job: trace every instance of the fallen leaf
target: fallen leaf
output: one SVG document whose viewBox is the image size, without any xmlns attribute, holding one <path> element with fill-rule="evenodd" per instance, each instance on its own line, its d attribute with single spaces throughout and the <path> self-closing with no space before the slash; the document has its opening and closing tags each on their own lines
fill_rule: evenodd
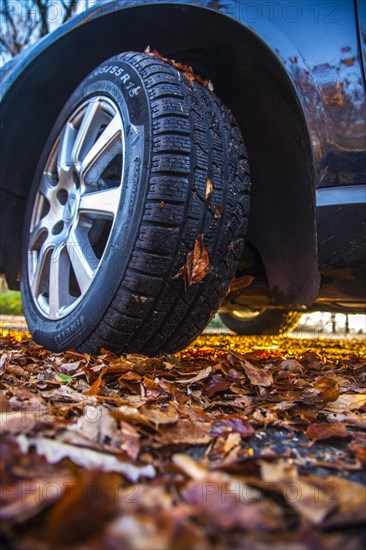
<svg viewBox="0 0 366 550">
<path fill-rule="evenodd" d="M 139 409 L 139 413 L 143 415 L 150 423 L 156 427 L 160 425 L 174 424 L 178 421 L 180 417 L 176 409 L 173 405 L 169 404 L 163 408 L 151 407 L 144 405 Z"/>
<path fill-rule="evenodd" d="M 259 462 L 261 477 L 265 482 L 273 482 L 284 481 L 293 482 L 298 480 L 298 473 L 296 465 L 290 462 L 284 460 L 280 460 L 273 462 L 266 461 L 261 459 Z"/>
<path fill-rule="evenodd" d="M 337 400 L 339 396 L 339 386 L 336 378 L 329 376 L 323 376 L 316 379 L 315 383 L 314 388 L 319 391 L 319 396 L 325 403 L 329 402 L 333 402 Z"/>
<path fill-rule="evenodd" d="M 78 477 L 74 479 L 74 483 L 68 485 L 62 496 L 52 509 L 47 519 L 46 527 L 49 539 L 56 547 L 63 547 L 79 542 L 102 529 L 103 525 L 117 512 L 118 501 L 117 496 L 120 483 L 120 478 L 116 474 L 95 470 L 82 470 Z"/>
<path fill-rule="evenodd" d="M 55 378 L 56 381 L 68 383 L 72 381 L 73 379 L 73 377 L 69 375 L 61 373 L 62 374 L 57 374 Z"/>
<path fill-rule="evenodd" d="M 229 292 L 234 292 L 238 290 L 240 290 L 249 286 L 253 282 L 254 278 L 253 276 L 249 275 L 244 275 L 239 278 L 235 278 L 231 281 L 229 289 L 228 293 Z"/>
<path fill-rule="evenodd" d="M 193 72 L 192 67 L 189 66 L 163 56 L 156 50 L 149 47 L 151 46 L 147 46 L 144 51 L 145 54 L 160 60 L 174 67 L 180 71 L 187 79 L 191 85 L 195 80 L 212 92 L 213 90 L 213 86 L 211 81 L 203 79 L 198 75 Z"/>
<path fill-rule="evenodd" d="M 39 416 L 34 413 L 22 411 L 10 412 L 5 412 L 0 414 L 0 434 L 15 434 L 26 433 L 32 430 L 39 419 Z"/>
<path fill-rule="evenodd" d="M 258 386 L 262 386 L 267 387 L 273 384 L 273 378 L 272 373 L 268 370 L 263 369 L 265 368 L 260 368 L 254 365 L 247 360 L 243 359 L 241 363 L 245 371 L 245 372 L 249 379 L 251 384 Z"/>
<path fill-rule="evenodd" d="M 214 209 L 214 218 L 216 219 L 220 219 L 224 211 L 224 209 L 222 205 L 216 205 Z"/>
<path fill-rule="evenodd" d="M 187 419 L 180 419 L 173 425 L 167 425 L 158 438 L 160 445 L 204 445 L 209 443 L 213 437 L 208 434 L 211 427 L 211 423 L 205 422 L 193 422 Z"/>
<path fill-rule="evenodd" d="M 111 416 L 107 408 L 99 405 L 100 406 L 85 406 L 82 417 L 78 418 L 77 422 L 68 426 L 68 430 L 74 431 L 79 433 L 84 437 L 93 441 L 102 443 L 107 439 L 111 441 L 115 438 L 118 432 L 115 418 Z"/>
<path fill-rule="evenodd" d="M 364 526 L 366 523 L 366 489 L 363 485 L 344 479 L 333 476 L 329 476 L 326 478 L 317 478 L 315 482 L 326 494 L 326 500 L 335 502 L 337 505 L 335 512 L 327 518 L 324 524 L 324 528 L 332 528 L 356 525 Z"/>
<path fill-rule="evenodd" d="M 237 415 L 234 414 L 230 415 L 226 415 L 216 422 L 213 425 L 209 432 L 211 435 L 220 436 L 231 432 L 235 432 L 239 434 L 244 437 L 248 437 L 252 436 L 255 432 L 254 428 L 251 425 L 248 420 Z"/>
<path fill-rule="evenodd" d="M 191 384 L 205 379 L 210 375 L 212 371 L 212 367 L 208 366 L 207 368 L 201 370 L 198 374 L 193 377 L 186 379 L 177 379 L 176 382 L 182 384 Z"/>
<path fill-rule="evenodd" d="M 352 432 L 352 441 L 348 445 L 347 449 L 363 462 L 366 466 L 366 434 L 363 432 Z"/>
<path fill-rule="evenodd" d="M 82 361 L 81 360 L 71 363 L 62 363 L 59 368 L 62 374 L 68 374 L 70 375 L 76 373 L 80 368 L 81 363 Z M 85 359 L 84 357 L 84 361 L 85 363 Z"/>
<path fill-rule="evenodd" d="M 224 444 L 224 452 L 227 453 L 231 451 L 233 449 L 241 445 L 241 437 L 240 432 L 231 432 L 227 437 Z"/>
<path fill-rule="evenodd" d="M 29 379 L 30 375 L 27 371 L 18 365 L 8 363 L 4 368 L 4 373 L 7 375 L 13 375 L 19 378 Z"/>
<path fill-rule="evenodd" d="M 327 499 L 327 494 L 318 487 L 316 492 L 314 487 L 304 479 L 299 476 L 296 466 L 292 463 L 282 460 L 275 462 L 260 461 L 261 476 L 264 482 L 268 484 L 267 489 L 271 489 L 281 492 L 291 506 L 295 509 L 308 520 L 315 524 L 321 524 L 337 506 L 337 502 Z"/>
<path fill-rule="evenodd" d="M 216 394 L 220 392 L 224 391 L 231 387 L 232 381 L 229 380 L 220 375 L 212 375 L 208 381 L 204 386 L 204 393 L 210 398 Z"/>
<path fill-rule="evenodd" d="M 341 394 L 336 401 L 327 404 L 326 409 L 327 411 L 342 412 L 351 411 L 359 409 L 366 405 L 366 394 Z"/>
<path fill-rule="evenodd" d="M 180 492 L 184 501 L 198 508 L 198 516 L 216 530 L 227 532 L 237 529 L 252 531 L 258 530 L 269 531 L 278 529 L 283 525 L 284 515 L 279 506 L 266 500 L 258 498 L 258 493 L 248 486 L 235 479 L 228 476 L 209 476 L 205 479 L 189 481 Z"/>
<path fill-rule="evenodd" d="M 180 270 L 175 277 L 176 278 L 183 276 L 185 283 L 190 286 L 198 283 L 204 279 L 213 269 L 209 261 L 209 254 L 203 243 L 204 234 L 201 234 L 195 241 L 194 247 L 193 251 L 187 253 L 186 263 Z"/>
<path fill-rule="evenodd" d="M 84 468 L 95 469 L 99 469 L 106 472 L 116 472 L 121 474 L 129 480 L 135 483 L 142 477 L 153 478 L 156 474 L 155 468 L 151 465 L 139 466 L 118 460 L 115 456 L 108 454 L 85 448 L 78 447 L 65 443 L 43 437 L 35 438 L 28 438 L 24 435 L 16 436 L 16 440 L 22 452 L 27 453 L 30 448 L 34 448 L 37 454 L 44 456 L 50 464 L 55 464 L 66 458 L 70 459 L 74 463 Z"/>
<path fill-rule="evenodd" d="M 152 426 L 151 421 L 147 417 L 147 416 L 140 412 L 138 408 L 127 404 L 128 405 L 123 405 L 117 408 L 112 409 L 111 415 L 118 420 L 122 420 L 130 422 L 137 422 L 150 427 Z"/>
<path fill-rule="evenodd" d="M 28 521 L 61 498 L 64 493 L 73 481 L 72 475 L 65 472 L 59 472 L 53 476 L 37 477 L 33 475 L 32 479 L 25 479 L 17 483 L 10 483 L 2 485 L 1 496 L 0 523 L 3 531 L 11 526 L 23 523 Z"/>
<path fill-rule="evenodd" d="M 138 432 L 135 427 L 127 423 L 128 422 L 121 421 L 120 426 L 121 444 L 121 449 L 125 451 L 127 455 L 135 461 L 138 457 L 140 453 L 141 448 L 140 441 L 140 436 Z"/>
<path fill-rule="evenodd" d="M 211 180 L 209 179 L 207 179 L 206 183 L 205 200 L 209 200 L 208 199 L 211 195 L 213 191 L 213 185 Z"/>
<path fill-rule="evenodd" d="M 186 474 L 190 478 L 196 480 L 203 480 L 208 475 L 208 471 L 206 467 L 196 461 L 188 455 L 183 453 L 177 453 L 173 455 L 172 460 L 173 464 L 181 471 Z"/>
<path fill-rule="evenodd" d="M 304 368 L 300 362 L 295 359 L 284 359 L 286 360 L 281 361 L 280 366 L 281 369 L 287 371 L 293 372 L 302 373 L 304 372 Z"/>
<path fill-rule="evenodd" d="M 306 431 L 305 434 L 308 438 L 314 441 L 324 440 L 332 438 L 342 438 L 347 437 L 350 435 L 347 430 L 345 425 L 337 423 L 332 424 L 324 423 L 314 423 L 309 426 Z"/>
<path fill-rule="evenodd" d="M 84 392 L 84 395 L 91 396 L 93 396 L 99 394 L 103 381 L 103 377 L 104 375 L 107 370 L 106 368 L 102 368 L 98 377 L 88 391 Z"/>
</svg>

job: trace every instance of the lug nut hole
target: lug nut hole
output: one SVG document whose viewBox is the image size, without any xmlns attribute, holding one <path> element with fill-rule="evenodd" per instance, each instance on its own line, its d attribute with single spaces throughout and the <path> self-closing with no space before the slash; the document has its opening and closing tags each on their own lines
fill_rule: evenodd
<svg viewBox="0 0 366 550">
<path fill-rule="evenodd" d="M 57 198 L 61 205 L 65 205 L 67 201 L 68 196 L 68 192 L 64 189 L 60 189 L 57 194 Z"/>
<path fill-rule="evenodd" d="M 59 221 L 53 226 L 52 233 L 53 235 L 57 235 L 62 232 L 62 231 L 64 227 L 64 223 L 63 221 Z"/>
</svg>

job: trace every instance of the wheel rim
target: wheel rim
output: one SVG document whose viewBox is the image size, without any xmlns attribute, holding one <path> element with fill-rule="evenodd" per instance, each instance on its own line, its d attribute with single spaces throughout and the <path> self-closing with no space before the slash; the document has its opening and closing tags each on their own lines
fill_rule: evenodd
<svg viewBox="0 0 366 550">
<path fill-rule="evenodd" d="M 249 321 L 256 318 L 260 317 L 264 312 L 266 310 L 262 309 L 254 311 L 250 310 L 246 309 L 248 310 L 232 310 L 230 313 L 231 316 L 236 319 L 242 321 Z"/>
<path fill-rule="evenodd" d="M 30 226 L 28 248 L 28 269 L 30 289 L 37 308 L 47 319 L 55 320 L 65 317 L 78 305 L 90 288 L 101 265 L 108 246 L 120 203 L 123 185 L 125 146 L 123 122 L 117 106 L 106 96 L 98 95 L 88 99 L 73 112 L 60 133 L 46 162 L 33 208 Z"/>
</svg>

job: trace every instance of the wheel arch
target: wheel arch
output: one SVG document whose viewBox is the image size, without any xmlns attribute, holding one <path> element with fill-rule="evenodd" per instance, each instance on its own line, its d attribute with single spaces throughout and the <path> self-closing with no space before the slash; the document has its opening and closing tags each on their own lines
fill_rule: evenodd
<svg viewBox="0 0 366 550">
<path fill-rule="evenodd" d="M 232 111 L 241 129 L 247 146 L 252 175 L 253 191 L 248 240 L 257 248 L 263 262 L 274 302 L 292 304 L 313 301 L 318 293 L 319 281 L 317 262 L 313 162 L 309 133 L 298 96 L 283 66 L 268 45 L 249 29 L 220 13 L 192 6 L 152 4 L 103 13 L 78 25 L 69 25 L 67 31 L 52 40 L 49 36 L 30 63 L 26 64 L 4 98 L 2 105 L 3 157 L 0 192 L 6 192 L 1 204 L 7 204 L 2 217 L 2 234 L 7 239 L 2 244 L 2 265 L 11 287 L 16 287 L 19 276 L 21 237 L 21 223 L 26 196 L 43 146 L 54 122 L 68 96 L 93 68 L 108 57 L 125 50 L 143 51 L 147 44 L 165 54 L 192 65 L 196 72 L 213 80 L 216 93 Z"/>
</svg>

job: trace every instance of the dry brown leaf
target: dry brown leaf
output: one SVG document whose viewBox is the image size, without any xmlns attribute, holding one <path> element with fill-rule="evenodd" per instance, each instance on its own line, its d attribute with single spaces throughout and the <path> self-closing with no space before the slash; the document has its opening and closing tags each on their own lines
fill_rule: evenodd
<svg viewBox="0 0 366 550">
<path fill-rule="evenodd" d="M 216 422 L 213 425 L 209 433 L 216 436 L 221 436 L 231 432 L 237 433 L 244 437 L 249 437 L 256 433 L 254 429 L 247 419 L 241 417 L 235 414 L 227 415 L 222 417 Z"/>
<path fill-rule="evenodd" d="M 112 441 L 116 436 L 118 432 L 115 418 L 110 415 L 109 410 L 105 407 L 99 405 L 97 406 L 85 406 L 82 416 L 78 418 L 77 422 L 68 426 L 68 430 L 77 432 L 86 438 L 96 442 L 102 443 L 107 440 Z"/>
<path fill-rule="evenodd" d="M 280 507 L 273 502 L 258 498 L 257 492 L 237 479 L 222 475 L 213 476 L 209 475 L 206 479 L 192 480 L 186 484 L 181 492 L 183 499 L 188 503 L 197 507 L 199 514 L 210 526 L 216 530 L 227 532 L 236 529 L 270 531 L 280 528 L 284 521 L 284 515 Z"/>
<path fill-rule="evenodd" d="M 32 438 L 28 438 L 23 435 L 19 435 L 16 440 L 22 452 L 27 453 L 30 448 L 34 448 L 37 454 L 44 456 L 51 465 L 59 462 L 66 458 L 78 465 L 84 468 L 91 469 L 99 469 L 108 472 L 116 472 L 121 474 L 129 480 L 135 483 L 142 477 L 153 478 L 156 473 L 155 469 L 152 465 L 140 466 L 118 460 L 115 456 L 90 449 L 78 447 L 62 442 L 44 437 Z"/>
<path fill-rule="evenodd" d="M 112 409 L 111 415 L 118 420 L 123 420 L 129 422 L 137 422 L 147 426 L 152 427 L 150 420 L 145 415 L 140 412 L 138 408 L 128 404 L 121 406 L 117 408 Z"/>
<path fill-rule="evenodd" d="M 191 85 L 194 81 L 198 82 L 209 90 L 213 92 L 213 86 L 211 81 L 202 79 L 199 75 L 197 75 L 193 72 L 192 67 L 186 65 L 176 61 L 172 59 L 167 58 L 161 55 L 157 50 L 153 49 L 149 46 L 147 46 L 144 51 L 145 54 L 160 60 L 174 67 L 180 71 L 187 79 Z"/>
<path fill-rule="evenodd" d="M 286 359 L 282 361 L 281 360 L 280 367 L 281 369 L 286 371 L 302 373 L 304 372 L 304 368 L 301 364 L 300 362 L 295 359 Z"/>
<path fill-rule="evenodd" d="M 321 489 L 326 495 L 325 500 L 329 502 L 333 502 L 337 503 L 337 507 L 335 513 L 331 515 L 324 523 L 324 528 L 331 528 L 358 525 L 365 526 L 366 522 L 366 489 L 363 485 L 348 480 L 333 476 L 329 476 L 325 478 L 317 477 L 313 484 Z M 314 493 L 317 499 L 319 494 Z"/>
<path fill-rule="evenodd" d="M 103 368 L 100 372 L 100 374 L 91 387 L 88 391 L 84 392 L 84 395 L 91 396 L 99 394 L 101 388 L 103 383 L 103 377 L 107 370 L 107 368 Z"/>
<path fill-rule="evenodd" d="M 198 374 L 193 377 L 186 379 L 177 379 L 176 382 L 182 384 L 189 384 L 197 382 L 205 379 L 210 375 L 212 371 L 212 368 L 213 367 L 209 366 L 205 369 L 201 370 Z"/>
<path fill-rule="evenodd" d="M 348 444 L 347 449 L 356 456 L 357 459 L 360 460 L 363 465 L 366 466 L 366 434 L 363 432 L 352 432 L 352 441 Z"/>
<path fill-rule="evenodd" d="M 251 384 L 258 386 L 268 387 L 273 384 L 273 378 L 272 374 L 269 370 L 265 370 L 264 367 L 260 368 L 255 365 L 244 359 L 240 361 L 245 371 L 245 372 L 249 379 Z"/>
<path fill-rule="evenodd" d="M 214 375 L 204 384 L 204 393 L 210 398 L 217 394 L 217 393 L 222 392 L 228 389 L 232 386 L 232 381 L 222 376 L 218 375 Z"/>
<path fill-rule="evenodd" d="M 25 479 L 17 483 L 10 483 L 2 485 L 1 498 L 0 522 L 2 529 L 28 521 L 62 497 L 65 490 L 73 483 L 73 477 L 65 471 L 60 471 L 56 474 L 38 478 L 34 474 L 31 479 Z"/>
<path fill-rule="evenodd" d="M 140 453 L 141 448 L 140 441 L 140 436 L 138 432 L 134 427 L 126 422 L 122 421 L 120 423 L 121 447 L 131 459 L 135 461 L 138 457 Z"/>
<path fill-rule="evenodd" d="M 176 409 L 170 402 L 167 406 L 158 408 L 145 405 L 139 409 L 139 413 L 143 415 L 153 426 L 158 427 L 161 425 L 175 424 L 179 420 L 180 416 Z"/>
<path fill-rule="evenodd" d="M 343 412 L 356 410 L 361 408 L 366 405 L 366 394 L 359 393 L 361 394 L 344 394 L 340 395 L 336 401 L 327 404 L 326 410 L 336 412 Z"/>
<path fill-rule="evenodd" d="M 347 430 L 344 424 L 335 423 L 331 424 L 325 423 L 314 423 L 309 426 L 306 431 L 305 434 L 308 438 L 314 441 L 324 440 L 332 438 L 342 438 L 346 437 L 350 435 Z"/>
<path fill-rule="evenodd" d="M 95 470 L 82 470 L 79 477 L 74 479 L 74 483 L 68 485 L 61 498 L 52 509 L 47 519 L 47 533 L 52 546 L 63 547 L 76 543 L 100 531 L 109 518 L 113 516 L 117 509 L 118 501 L 117 497 L 120 480 L 116 474 Z"/>
<path fill-rule="evenodd" d="M 227 437 L 224 444 L 224 452 L 227 453 L 231 451 L 233 449 L 241 445 L 241 437 L 240 433 L 236 432 L 231 432 Z"/>
<path fill-rule="evenodd" d="M 77 372 L 80 368 L 82 361 L 80 360 L 75 362 L 69 363 L 61 363 L 59 367 L 59 369 L 61 373 L 71 375 Z M 85 358 L 83 362 L 84 364 L 85 360 Z"/>
<path fill-rule="evenodd" d="M 15 412 L 5 412 L 0 414 L 0 434 L 2 435 L 7 433 L 12 434 L 28 433 L 34 427 L 37 420 L 38 419 L 36 414 L 23 411 L 17 411 Z"/>
<path fill-rule="evenodd" d="M 201 480 L 205 479 L 208 475 L 208 470 L 203 464 L 196 461 L 190 456 L 186 454 L 180 453 L 175 453 L 172 458 L 173 463 L 180 471 L 184 473 L 190 478 L 196 480 Z"/>
<path fill-rule="evenodd" d="M 213 191 L 213 185 L 211 180 L 209 179 L 207 179 L 206 183 L 205 200 L 209 200 L 208 199 L 211 195 Z"/>
<path fill-rule="evenodd" d="M 220 219 L 224 211 L 224 207 L 221 205 L 216 205 L 214 209 L 214 218 L 216 219 Z"/>
<path fill-rule="evenodd" d="M 366 429 L 366 420 L 365 416 L 357 412 L 356 413 L 349 411 L 344 411 L 346 412 L 334 413 L 334 412 L 326 414 L 326 418 L 329 423 L 343 423 L 348 426 L 353 426 L 357 427 L 361 429 Z"/>
<path fill-rule="evenodd" d="M 245 275 L 238 278 L 234 278 L 230 284 L 229 291 L 227 292 L 234 292 L 238 290 L 240 290 L 249 286 L 253 282 L 254 278 L 253 276 L 249 275 Z"/>
<path fill-rule="evenodd" d="M 194 247 L 193 251 L 187 253 L 186 263 L 180 270 L 175 277 L 176 278 L 183 276 L 185 283 L 190 286 L 201 282 L 213 269 L 210 264 L 208 252 L 203 243 L 204 236 L 202 233 L 195 241 Z"/>
<path fill-rule="evenodd" d="M 197 462 L 186 454 L 176 454 L 173 458 L 174 464 L 191 479 L 183 488 L 182 495 L 186 502 L 198 506 L 206 521 L 224 531 L 239 527 L 246 529 L 258 529 L 271 530 L 279 527 L 283 520 L 283 515 L 279 507 L 260 498 L 257 492 L 241 480 L 224 472 L 216 471 L 208 471 L 204 464 Z M 267 519 L 263 522 L 263 514 Z"/>
<path fill-rule="evenodd" d="M 4 369 L 4 373 L 7 375 L 13 375 L 19 378 L 29 379 L 30 375 L 27 371 L 18 365 L 14 364 L 11 364 L 7 363 Z"/>
<path fill-rule="evenodd" d="M 193 422 L 187 419 L 180 419 L 173 425 L 167 425 L 158 438 L 160 445 L 169 445 L 173 444 L 180 445 L 204 445 L 209 443 L 213 437 L 208 434 L 211 427 L 211 423 L 205 422 Z"/>
<path fill-rule="evenodd" d="M 292 463 L 282 460 L 275 462 L 269 462 L 261 460 L 260 465 L 262 480 L 268 484 L 268 489 L 272 489 L 281 492 L 291 506 L 292 506 L 303 516 L 308 520 L 315 524 L 321 524 L 337 506 L 337 502 L 328 500 L 326 493 L 319 488 L 315 491 L 314 487 L 303 478 L 299 476 L 296 466 Z"/>
<path fill-rule="evenodd" d="M 319 391 L 319 395 L 321 399 L 325 402 L 333 402 L 337 400 L 339 396 L 339 386 L 336 377 L 326 376 L 321 377 L 317 378 L 315 383 L 314 388 Z"/>
<path fill-rule="evenodd" d="M 259 460 L 260 471 L 261 473 L 261 478 L 266 482 L 273 482 L 284 481 L 293 482 L 298 480 L 298 473 L 296 465 L 291 462 L 284 460 L 280 460 L 273 462 L 263 460 Z"/>
</svg>

